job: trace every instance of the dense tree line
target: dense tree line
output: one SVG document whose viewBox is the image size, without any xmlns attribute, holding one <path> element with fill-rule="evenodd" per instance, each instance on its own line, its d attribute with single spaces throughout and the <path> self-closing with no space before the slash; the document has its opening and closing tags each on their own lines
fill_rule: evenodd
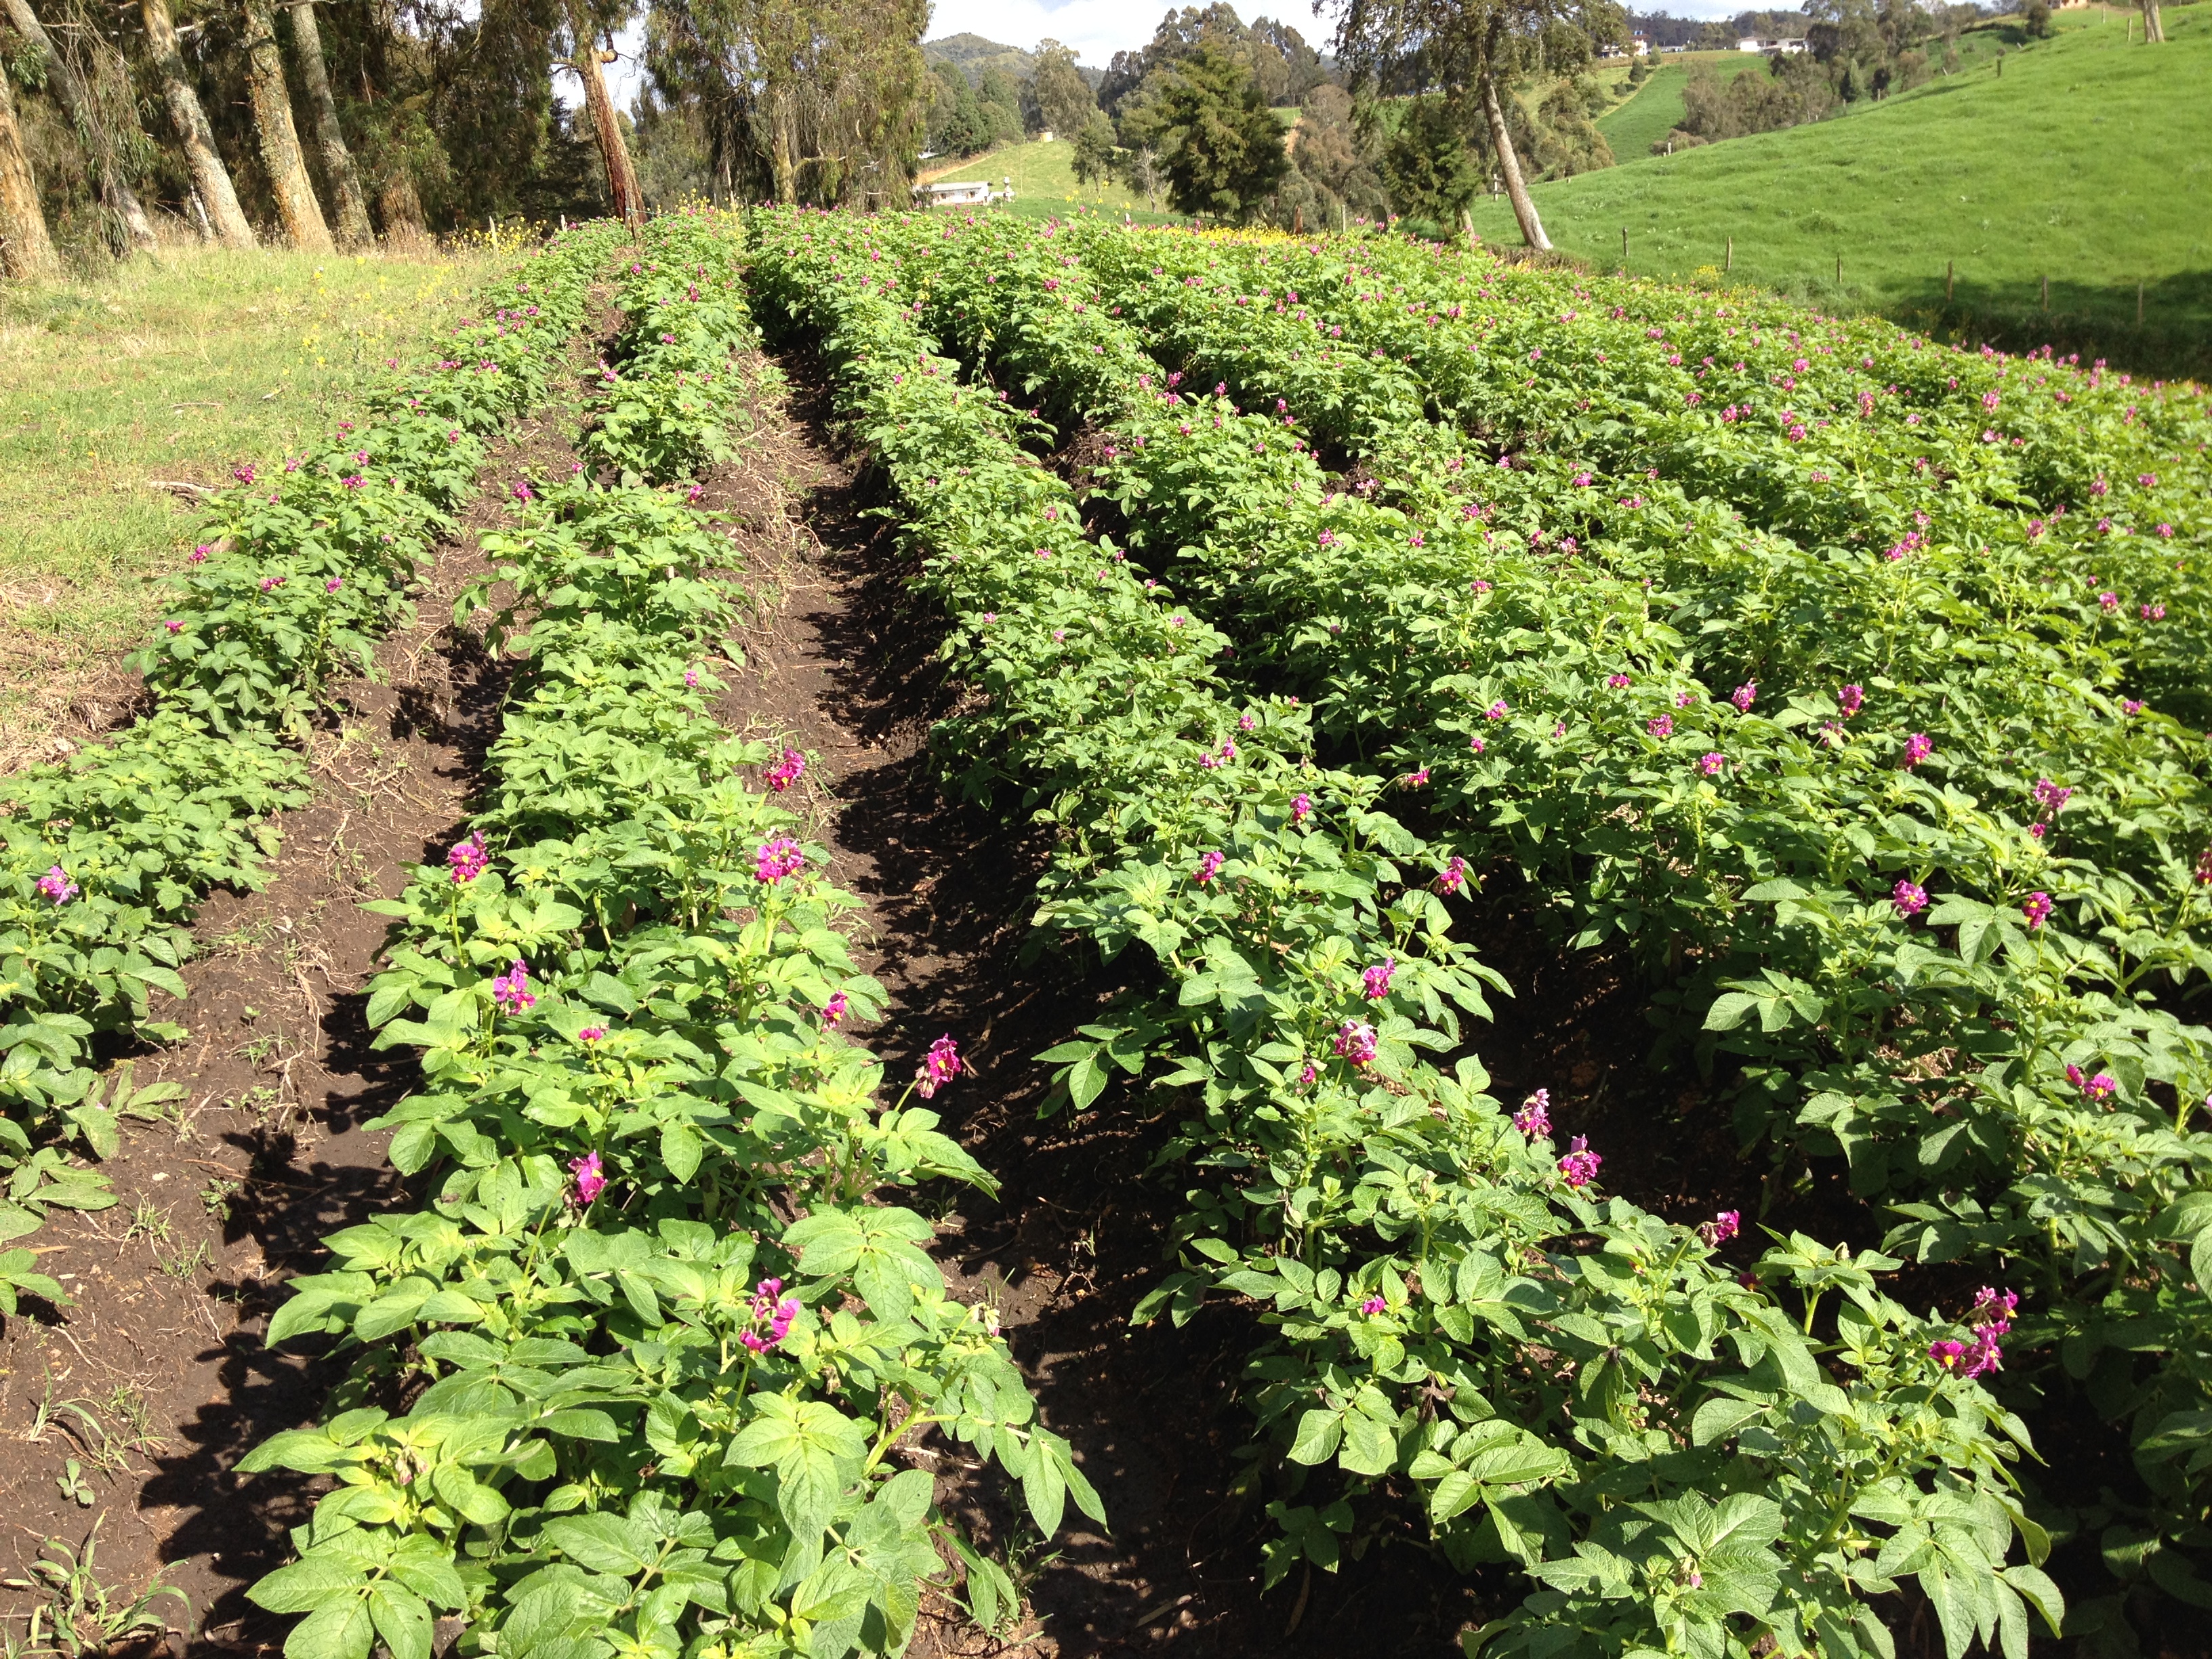
<svg viewBox="0 0 2212 1659">
<path fill-rule="evenodd" d="M 58 270 L 66 255 L 149 247 L 164 230 L 246 248 L 276 235 L 302 249 L 357 249 L 505 219 L 641 211 L 689 195 L 884 208 L 905 205 L 924 155 L 966 156 L 1044 131 L 1072 142 L 1079 178 L 1121 180 L 1151 203 L 1217 218 L 1302 228 L 1396 214 L 1450 229 L 1481 192 L 1508 195 L 1531 246 L 1547 246 L 1526 182 L 1608 167 L 1614 158 L 1595 122 L 1614 94 L 1587 71 L 1639 28 L 1656 45 L 1733 46 L 1739 34 L 1805 37 L 1811 51 L 1732 78 L 1692 75 L 1674 145 L 1790 125 L 1905 88 L 1955 63 L 1958 32 L 1985 15 L 1978 6 L 1905 0 L 1826 0 L 1710 24 L 1625 12 L 1611 0 L 1332 0 L 1333 35 L 1316 44 L 1285 21 L 1244 21 L 1224 3 L 1168 11 L 1148 44 L 1087 71 L 1055 40 L 1024 52 L 967 36 L 922 51 L 928 0 L 0 0 L 0 272 L 21 277 Z M 629 112 L 617 112 L 606 83 L 613 40 L 643 10 L 643 86 Z M 2048 0 L 2026 0 L 2028 29 L 2048 28 Z"/>
</svg>

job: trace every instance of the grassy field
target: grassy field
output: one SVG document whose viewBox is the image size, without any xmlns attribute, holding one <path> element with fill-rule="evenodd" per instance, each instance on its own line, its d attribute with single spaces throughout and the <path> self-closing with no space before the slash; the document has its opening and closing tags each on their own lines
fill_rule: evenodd
<svg viewBox="0 0 2212 1659">
<path fill-rule="evenodd" d="M 1067 140 L 1057 139 L 1048 143 L 1033 141 L 1006 146 L 955 162 L 927 164 L 918 176 L 921 181 L 986 179 L 995 191 L 1003 179 L 1012 179 L 1018 208 L 1024 200 L 1041 202 L 1057 209 L 1079 204 L 1112 210 L 1145 210 L 1142 198 L 1119 184 L 1080 185 L 1073 171 L 1073 144 Z"/>
<path fill-rule="evenodd" d="M 1644 84 L 1625 102 L 1598 118 L 1595 124 L 1607 139 L 1618 162 L 1644 157 L 1682 120 L 1685 112 L 1683 92 L 1692 68 L 1707 64 L 1728 81 L 1752 70 L 1765 70 L 1766 59 L 1755 54 L 1732 52 L 1698 52 L 1662 56 Z"/>
<path fill-rule="evenodd" d="M 2002 76 L 1990 61 L 2002 37 L 1969 37 L 1981 65 L 1830 121 L 1652 158 L 1534 187 L 1548 233 L 1560 250 L 1610 270 L 1620 264 L 1624 228 L 1632 271 L 1673 278 L 1717 279 L 1732 236 L 1735 280 L 1757 283 L 1833 309 L 1879 310 L 1922 327 L 2028 344 L 2045 339 L 2160 372 L 2212 372 L 2212 5 L 2166 9 L 2167 45 L 2124 46 L 2120 14 L 2062 14 L 2059 39 L 2006 52 Z M 1505 203 L 1484 199 L 1475 209 L 1477 234 L 1503 246 L 1519 241 Z M 1955 267 L 1955 292 L 1946 304 L 1946 266 Z"/>
<path fill-rule="evenodd" d="M 241 254 L 194 250 L 131 262 L 100 281 L 0 286 L 0 769 L 42 750 L 72 702 L 114 675 L 114 657 L 150 627 L 159 595 L 146 578 L 173 567 L 198 519 L 186 495 L 161 484 L 220 483 L 239 461 L 276 458 L 343 416 L 364 368 L 376 360 L 408 354 L 462 311 L 461 301 L 490 273 L 489 257 L 316 258 L 289 252 Z"/>
</svg>

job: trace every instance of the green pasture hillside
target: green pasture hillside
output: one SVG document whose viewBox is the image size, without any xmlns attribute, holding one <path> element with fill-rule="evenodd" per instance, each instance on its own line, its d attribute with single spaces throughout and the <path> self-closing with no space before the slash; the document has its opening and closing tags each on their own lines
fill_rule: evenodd
<svg viewBox="0 0 2212 1659">
<path fill-rule="evenodd" d="M 2057 40 L 2006 47 L 2000 75 L 1994 55 L 2005 36 L 1972 37 L 1979 65 L 1828 121 L 1661 156 L 1626 159 L 1617 167 L 1534 187 L 1550 238 L 1562 252 L 1609 270 L 1620 265 L 1625 228 L 1630 271 L 1674 279 L 1719 281 L 1733 238 L 1732 281 L 1764 284 L 1831 310 L 1877 310 L 1948 338 L 1969 334 L 2020 346 L 2049 341 L 2155 372 L 2212 374 L 2212 5 L 2167 7 L 2166 45 L 2126 45 L 2121 13 L 2063 14 Z M 1519 243 L 1508 204 L 1486 198 L 1475 207 L 1477 234 L 1500 247 Z"/>
<path fill-rule="evenodd" d="M 1057 138 L 1048 143 L 1032 141 L 1003 147 L 954 162 L 933 159 L 917 175 L 923 181 L 986 179 L 994 190 L 1009 179 L 1015 192 L 1015 212 L 1024 216 L 1062 213 L 1077 206 L 1128 214 L 1133 222 L 1142 223 L 1184 222 L 1181 216 L 1146 210 L 1141 198 L 1118 182 L 1084 185 L 1076 180 L 1073 167 L 1073 143 Z"/>
<path fill-rule="evenodd" d="M 1737 52 L 1698 52 L 1663 55 L 1656 61 L 1650 76 L 1623 102 L 1598 118 L 1595 124 L 1620 161 L 1649 155 L 1653 145 L 1680 125 L 1685 115 L 1684 90 L 1692 69 L 1707 65 L 1723 79 L 1732 80 L 1742 73 L 1765 70 L 1766 60 L 1761 55 Z"/>
</svg>

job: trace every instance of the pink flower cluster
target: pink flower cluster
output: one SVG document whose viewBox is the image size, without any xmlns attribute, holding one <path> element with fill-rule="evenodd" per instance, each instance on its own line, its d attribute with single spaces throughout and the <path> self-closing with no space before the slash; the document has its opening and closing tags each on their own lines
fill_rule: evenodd
<svg viewBox="0 0 2212 1659">
<path fill-rule="evenodd" d="M 2039 890 L 2031 893 L 2022 903 L 2021 909 L 2027 926 L 2032 930 L 2039 928 L 2055 909 L 2054 902 L 2047 892 Z"/>
<path fill-rule="evenodd" d="M 1702 756 L 1697 763 L 1702 775 L 1708 777 L 1717 775 L 1723 770 L 1726 763 L 1724 755 L 1718 751 L 1711 751 Z"/>
<path fill-rule="evenodd" d="M 1378 1037 L 1374 1027 L 1360 1020 L 1346 1020 L 1340 1026 L 1334 1041 L 1334 1052 L 1356 1067 L 1365 1066 L 1374 1060 L 1378 1049 Z"/>
<path fill-rule="evenodd" d="M 1736 689 L 1731 696 L 1730 701 L 1739 712 L 1747 714 L 1753 706 L 1757 695 L 1757 682 L 1748 681 Z"/>
<path fill-rule="evenodd" d="M 528 988 L 528 966 L 522 959 L 513 960 L 508 974 L 495 976 L 491 982 L 495 1005 L 509 1014 L 518 1014 L 534 1006 L 537 999 Z"/>
<path fill-rule="evenodd" d="M 741 1334 L 740 1340 L 751 1352 L 763 1353 L 783 1342 L 800 1308 L 798 1300 L 781 1297 L 784 1283 L 780 1278 L 767 1278 L 760 1281 L 751 1299 L 750 1310 L 752 1327 Z"/>
<path fill-rule="evenodd" d="M 1932 740 L 1924 733 L 1915 732 L 1908 737 L 1902 755 L 1902 764 L 1908 769 L 1915 767 L 1932 753 L 1934 746 Z"/>
<path fill-rule="evenodd" d="M 1863 688 L 1856 684 L 1846 684 L 1840 690 L 1838 700 L 1839 710 L 1844 718 L 1848 719 L 1855 715 L 1863 707 L 1864 696 Z"/>
<path fill-rule="evenodd" d="M 1225 854 L 1217 849 L 1209 851 L 1202 855 L 1194 878 L 1197 884 L 1203 886 L 1210 884 L 1216 877 L 1225 861 Z"/>
<path fill-rule="evenodd" d="M 804 757 L 795 750 L 786 746 L 779 762 L 763 775 L 764 781 L 774 793 L 784 793 L 805 774 L 806 765 Z"/>
<path fill-rule="evenodd" d="M 1458 891 L 1468 882 L 1469 870 L 1466 860 L 1462 855 L 1453 854 L 1434 879 L 1432 885 L 1437 893 L 1448 896 Z"/>
<path fill-rule="evenodd" d="M 765 884 L 773 884 L 798 873 L 805 866 L 804 853 L 799 843 L 788 837 L 777 837 L 765 842 L 756 851 L 756 878 Z"/>
<path fill-rule="evenodd" d="M 1303 823 L 1305 818 L 1310 815 L 1312 809 L 1310 796 L 1304 792 L 1294 797 L 1291 805 L 1291 823 L 1294 827 Z"/>
<path fill-rule="evenodd" d="M 1595 1180 L 1602 1160 L 1601 1156 L 1588 1149 L 1587 1137 L 1573 1137 L 1569 1152 L 1559 1160 L 1558 1167 L 1562 1176 L 1571 1188 L 1579 1188 Z"/>
<path fill-rule="evenodd" d="M 78 896 L 81 890 L 79 885 L 70 878 L 62 866 L 56 865 L 35 883 L 36 890 L 58 906 Z"/>
<path fill-rule="evenodd" d="M 452 884 L 466 884 L 483 873 L 489 862 L 489 852 L 482 831 L 477 831 L 464 841 L 455 844 L 449 849 L 447 859 Z"/>
<path fill-rule="evenodd" d="M 2106 1103 L 2116 1095 L 2118 1085 L 2116 1079 L 2108 1073 L 2100 1072 L 2093 1075 L 2086 1074 L 2080 1066 L 2069 1062 L 2065 1067 L 2065 1074 L 2069 1083 L 2080 1091 L 2085 1100 L 2093 1103 Z"/>
<path fill-rule="evenodd" d="M 2001 1367 L 2002 1352 L 1998 1339 L 2008 1334 L 2019 1302 L 2016 1293 L 1982 1287 L 1966 1318 L 1974 1335 L 1972 1344 L 1947 1340 L 1930 1345 L 1929 1356 L 1942 1370 L 1969 1381 Z"/>
<path fill-rule="evenodd" d="M 1364 997 L 1370 1000 L 1380 1000 L 1388 994 L 1395 966 L 1395 957 L 1387 957 L 1383 963 L 1371 966 L 1364 970 L 1362 977 Z"/>
<path fill-rule="evenodd" d="M 1698 1236 L 1710 1247 L 1714 1247 L 1738 1235 L 1741 1230 L 1740 1212 L 1734 1210 L 1718 1212 L 1711 1221 L 1700 1224 L 1697 1229 Z"/>
<path fill-rule="evenodd" d="M 1551 1127 L 1548 1115 L 1549 1097 L 1547 1089 L 1539 1089 L 1527 1097 L 1511 1119 L 1514 1127 L 1532 1139 L 1549 1135 Z"/>
<path fill-rule="evenodd" d="M 933 1097 L 939 1089 L 964 1069 L 954 1041 L 947 1033 L 933 1042 L 917 1072 L 915 1086 L 924 1098 Z"/>
<path fill-rule="evenodd" d="M 578 1201 L 587 1206 L 599 1196 L 607 1184 L 599 1153 L 594 1151 L 570 1162 L 568 1167 L 574 1175 Z"/>
<path fill-rule="evenodd" d="M 1893 888 L 1893 901 L 1900 916 L 1908 919 L 1925 909 L 1929 902 L 1928 896 L 1923 887 L 1905 878 L 1900 878 Z"/>
<path fill-rule="evenodd" d="M 847 994 L 841 991 L 834 994 L 824 1006 L 822 1016 L 822 1022 L 824 1029 L 834 1029 L 842 1021 L 848 1012 L 849 1005 Z"/>
</svg>

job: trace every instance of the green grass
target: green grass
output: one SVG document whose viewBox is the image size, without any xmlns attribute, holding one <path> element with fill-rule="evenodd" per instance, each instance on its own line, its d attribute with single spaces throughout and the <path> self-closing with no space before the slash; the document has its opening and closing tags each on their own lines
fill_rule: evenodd
<svg viewBox="0 0 2212 1659">
<path fill-rule="evenodd" d="M 2007 50 L 2002 77 L 1990 61 L 2007 37 L 1984 30 L 1961 42 L 1961 73 L 1826 122 L 1720 143 L 1534 186 L 1547 228 L 1559 250 L 1607 270 L 1620 264 L 1622 228 L 1630 232 L 1629 270 L 1664 278 L 1717 280 L 1733 236 L 1733 281 L 1759 283 L 1832 310 L 1877 310 L 1933 331 L 2031 344 L 2046 340 L 2158 373 L 2212 373 L 2212 6 L 2166 7 L 2167 45 L 2125 46 L 2120 13 L 2063 14 L 2057 40 Z M 1519 242 L 1507 204 L 1485 198 L 1475 207 L 1477 234 L 1507 248 Z M 1946 263 L 1955 264 L 1955 298 L 1945 304 Z M 2142 284 L 2144 326 L 2136 328 L 2137 283 Z M 2050 313 L 2043 313 L 2040 283 L 2049 276 Z"/>
<path fill-rule="evenodd" d="M 1607 139 L 1618 162 L 1650 155 L 1653 143 L 1663 140 L 1682 120 L 1686 112 L 1683 94 L 1692 68 L 1708 64 L 1726 81 L 1753 70 L 1765 70 L 1765 59 L 1760 55 L 1735 52 L 1698 52 L 1660 57 L 1646 82 L 1625 102 L 1597 118 L 1595 125 Z"/>
<path fill-rule="evenodd" d="M 0 769 L 38 750 L 85 688 L 114 681 L 115 658 L 149 628 L 159 597 L 146 578 L 174 567 L 198 519 L 193 506 L 155 483 L 220 483 L 239 461 L 278 459 L 345 415 L 364 369 L 380 359 L 410 355 L 463 311 L 462 300 L 490 275 L 489 258 L 316 258 L 280 251 L 245 254 L 188 249 L 131 262 L 94 281 L 0 286 Z"/>
<path fill-rule="evenodd" d="M 1146 215 L 1142 198 L 1119 184 L 1079 185 L 1073 175 L 1072 142 L 1057 138 L 1049 143 L 1030 141 L 1004 147 L 953 163 L 930 162 L 919 177 L 927 181 L 987 179 L 994 191 L 1001 187 L 1001 179 L 1012 179 L 1018 211 L 1025 202 L 1038 204 L 1038 212 L 1058 212 L 1078 204 L 1115 210 L 1129 210 L 1145 222 L 1172 221 L 1174 215 Z"/>
</svg>

